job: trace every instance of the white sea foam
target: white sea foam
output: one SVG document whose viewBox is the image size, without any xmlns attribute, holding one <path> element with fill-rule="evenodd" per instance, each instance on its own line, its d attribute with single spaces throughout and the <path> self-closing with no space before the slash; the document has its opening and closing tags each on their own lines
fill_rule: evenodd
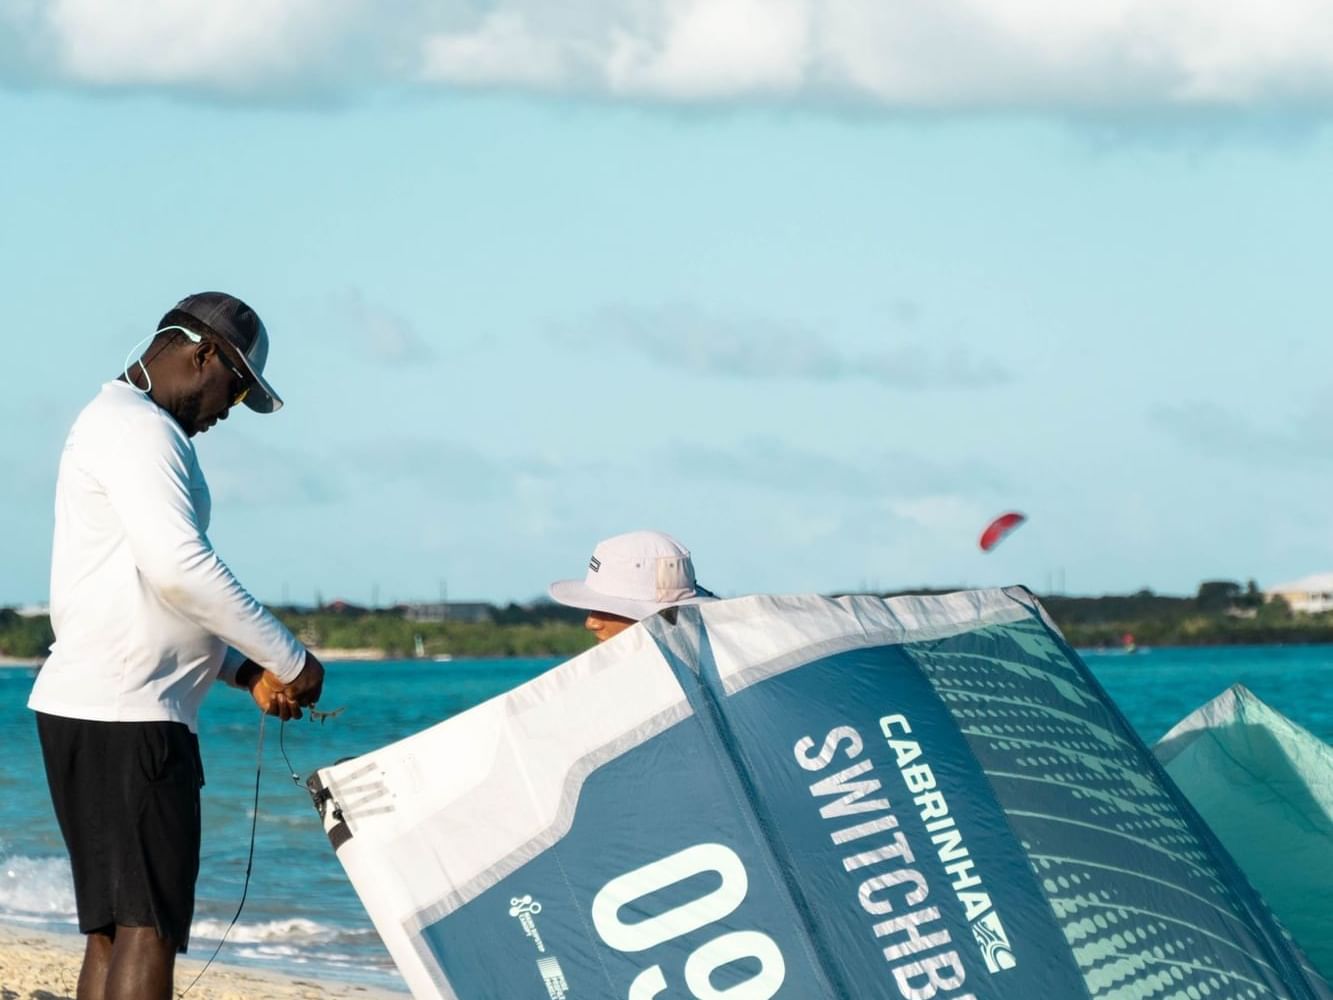
<svg viewBox="0 0 1333 1000">
<path fill-rule="evenodd" d="M 315 965 L 383 975 L 392 969 L 392 963 L 379 945 L 374 929 L 340 926 L 302 918 L 293 918 L 249 923 L 241 921 L 228 934 L 232 956 L 270 963 L 282 967 Z M 70 925 L 78 923 L 69 861 L 63 858 L 0 854 L 0 920 L 16 923 L 42 925 Z M 216 942 L 227 928 L 227 921 L 201 918 L 192 925 L 192 938 L 201 944 Z"/>
<path fill-rule="evenodd" d="M 374 939 L 375 932 L 370 929 L 340 927 L 303 918 L 292 918 L 255 923 L 239 922 L 228 935 L 228 941 L 238 944 L 278 944 L 300 948 L 343 941 L 356 941 L 367 942 Z M 191 936 L 216 941 L 227 928 L 227 921 L 200 919 L 192 925 Z"/>
<path fill-rule="evenodd" d="M 0 915 L 7 919 L 59 923 L 69 923 L 75 920 L 75 903 L 71 872 L 67 860 L 60 858 L 34 858 L 21 855 L 0 855 Z"/>
<path fill-rule="evenodd" d="M 302 918 L 294 918 L 252 923 L 239 922 L 227 936 L 229 953 L 234 957 L 273 963 L 281 967 L 314 965 L 382 976 L 392 970 L 392 961 L 379 945 L 374 929 L 336 926 Z M 192 938 L 202 942 L 216 942 L 227 927 L 227 922 L 203 918 L 192 925 Z"/>
</svg>

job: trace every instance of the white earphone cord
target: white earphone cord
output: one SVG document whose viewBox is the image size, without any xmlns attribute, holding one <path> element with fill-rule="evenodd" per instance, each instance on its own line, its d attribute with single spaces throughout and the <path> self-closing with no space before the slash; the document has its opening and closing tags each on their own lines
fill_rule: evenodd
<svg viewBox="0 0 1333 1000">
<path fill-rule="evenodd" d="M 152 378 L 143 360 L 140 347 L 147 344 L 159 334 L 175 330 L 181 331 L 194 343 L 198 343 L 203 339 L 200 335 L 182 326 L 176 325 L 163 327 L 146 336 L 136 343 L 127 354 L 123 368 L 123 372 L 126 381 L 131 387 L 145 395 L 149 394 L 152 389 Z M 139 388 L 130 377 L 129 370 L 136 362 L 139 366 L 147 383 L 146 388 Z M 137 353 L 138 357 L 137 363 L 134 359 Z"/>
</svg>

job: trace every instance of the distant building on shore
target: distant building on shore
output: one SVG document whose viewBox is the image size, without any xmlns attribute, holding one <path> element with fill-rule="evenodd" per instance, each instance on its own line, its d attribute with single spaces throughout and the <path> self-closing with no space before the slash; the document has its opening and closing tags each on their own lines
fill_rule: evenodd
<svg viewBox="0 0 1333 1000">
<path fill-rule="evenodd" d="M 1294 613 L 1315 614 L 1333 611 L 1333 572 L 1327 572 L 1310 575 L 1294 581 L 1265 588 L 1264 595 L 1265 601 L 1272 601 L 1278 598 L 1283 599 Z"/>
<path fill-rule="evenodd" d="M 347 617 L 361 617 L 369 613 L 369 608 L 351 603 L 341 599 L 336 599 L 329 603 L 320 605 L 317 609 L 318 613 Z"/>
<path fill-rule="evenodd" d="M 482 602 L 435 602 L 429 603 L 408 604 L 404 606 L 403 617 L 410 621 L 428 623 L 454 622 L 477 623 L 493 622 L 495 609 L 491 604 Z"/>
</svg>

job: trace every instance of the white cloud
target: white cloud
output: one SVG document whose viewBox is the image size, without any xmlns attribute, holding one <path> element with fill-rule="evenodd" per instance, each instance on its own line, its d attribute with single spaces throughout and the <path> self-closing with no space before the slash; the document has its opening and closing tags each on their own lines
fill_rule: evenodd
<svg viewBox="0 0 1333 1000">
<path fill-rule="evenodd" d="M 436 354 L 430 345 L 417 331 L 413 324 L 389 308 L 370 302 L 358 291 L 352 290 L 333 296 L 332 305 L 338 323 L 357 350 L 375 360 L 389 365 L 413 365 L 434 360 Z"/>
<path fill-rule="evenodd" d="M 30 74 L 43 81 L 92 88 L 127 88 L 179 90 L 219 96 L 267 98 L 338 89 L 382 76 L 374 62 L 392 36 L 376 28 L 364 0 L 118 0 L 113 5 L 96 0 L 54 0 L 41 4 L 24 0 L 0 0 L 0 55 L 11 49 L 16 54 L 6 67 L 11 79 L 27 66 Z M 371 28 L 372 44 L 361 46 L 366 27 Z"/>
<path fill-rule="evenodd" d="M 979 461 L 939 461 L 896 450 L 859 454 L 853 460 L 824 451 L 810 451 L 774 437 L 756 436 L 726 448 L 698 442 L 677 446 L 663 452 L 664 465 L 684 482 L 728 483 L 786 495 L 812 494 L 923 504 L 927 510 L 936 497 L 961 491 L 990 496 L 1008 489 L 1008 479 L 1003 472 Z M 916 516 L 918 507 L 893 511 L 900 516 Z"/>
<path fill-rule="evenodd" d="M 558 5 L 532 0 L 394 0 L 173 0 L 0 0 L 0 77 L 17 84 L 181 90 L 218 96 L 289 100 L 295 95 L 348 96 L 367 86 L 460 86 L 574 93 L 685 103 L 743 100 L 868 104 L 897 109 L 1005 109 L 1068 110 L 1322 107 L 1333 99 L 1333 6 L 1322 0 L 1110 0 L 1080 4 L 1030 0 L 571 0 Z"/>
<path fill-rule="evenodd" d="M 1247 413 L 1239 413 L 1209 402 L 1197 402 L 1159 407 L 1150 414 L 1151 422 L 1194 452 L 1210 457 L 1240 462 L 1249 466 L 1278 465 L 1324 474 L 1326 464 L 1333 460 L 1333 407 L 1322 400 L 1314 405 L 1288 415 L 1263 414 L 1258 417 Z"/>
<path fill-rule="evenodd" d="M 929 534 L 966 539 L 969 543 L 977 533 L 979 526 L 984 526 L 991 515 L 990 509 L 973 499 L 951 493 L 892 500 L 888 504 L 888 509 L 896 517 Z"/>
<path fill-rule="evenodd" d="M 846 350 L 811 329 L 786 322 L 734 316 L 721 317 L 685 304 L 652 308 L 620 306 L 603 309 L 580 331 L 563 334 L 567 341 L 615 345 L 643 355 L 658 364 L 698 374 L 755 379 L 784 378 L 817 381 L 867 380 L 893 389 L 986 388 L 1010 381 L 1010 373 L 999 363 L 985 357 L 974 357 L 957 345 L 926 345 L 919 336 L 909 341 L 895 333 L 885 346 L 874 349 Z"/>
<path fill-rule="evenodd" d="M 244 430 L 233 425 L 232 420 L 251 422 L 257 416 L 247 411 L 239 411 L 224 423 L 198 438 L 197 445 L 215 504 L 221 507 L 238 506 L 276 507 L 327 503 L 339 500 L 343 493 L 327 461 L 302 451 L 267 443 L 259 438 L 260 429 Z"/>
<path fill-rule="evenodd" d="M 797 92 L 804 83 L 812 50 L 813 9 L 805 0 L 683 0 L 661 4 L 651 30 L 616 30 L 602 76 L 613 93 L 692 100 L 753 94 Z"/>
<path fill-rule="evenodd" d="M 484 17 L 476 27 L 466 31 L 428 36 L 423 39 L 421 76 L 424 81 L 479 86 L 495 85 L 526 86 L 537 89 L 558 88 L 568 83 L 580 63 L 578 46 L 567 40 L 544 37 L 520 10 L 498 9 Z"/>
</svg>

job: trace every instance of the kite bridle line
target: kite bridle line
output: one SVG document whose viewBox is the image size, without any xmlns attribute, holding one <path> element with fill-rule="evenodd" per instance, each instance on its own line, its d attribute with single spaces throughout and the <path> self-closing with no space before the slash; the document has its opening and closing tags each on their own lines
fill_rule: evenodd
<svg viewBox="0 0 1333 1000">
<path fill-rule="evenodd" d="M 219 954 L 229 934 L 238 921 L 245 903 L 251 878 L 255 848 L 259 807 L 260 781 L 262 773 L 263 752 L 266 715 L 261 713 L 259 724 L 256 757 L 256 768 L 250 837 L 242 893 L 237 909 L 229 924 L 221 936 L 213 952 L 203 967 L 187 987 L 176 996 L 181 1000 L 199 981 Z"/>
<path fill-rule="evenodd" d="M 186 988 L 177 995 L 177 1000 L 182 1000 L 199 981 L 219 954 L 228 936 L 238 921 L 246 901 L 252 873 L 256 840 L 265 729 L 267 715 L 261 712 L 258 730 L 255 783 L 252 811 L 252 821 L 242 893 L 235 913 L 204 966 Z M 301 778 L 292 765 L 285 748 L 285 719 L 280 723 L 279 748 L 292 780 L 298 787 L 302 787 Z M 346 707 L 341 707 L 328 712 L 321 712 L 312 707 L 308 709 L 312 721 L 317 720 L 321 723 L 342 713 Z"/>
</svg>

